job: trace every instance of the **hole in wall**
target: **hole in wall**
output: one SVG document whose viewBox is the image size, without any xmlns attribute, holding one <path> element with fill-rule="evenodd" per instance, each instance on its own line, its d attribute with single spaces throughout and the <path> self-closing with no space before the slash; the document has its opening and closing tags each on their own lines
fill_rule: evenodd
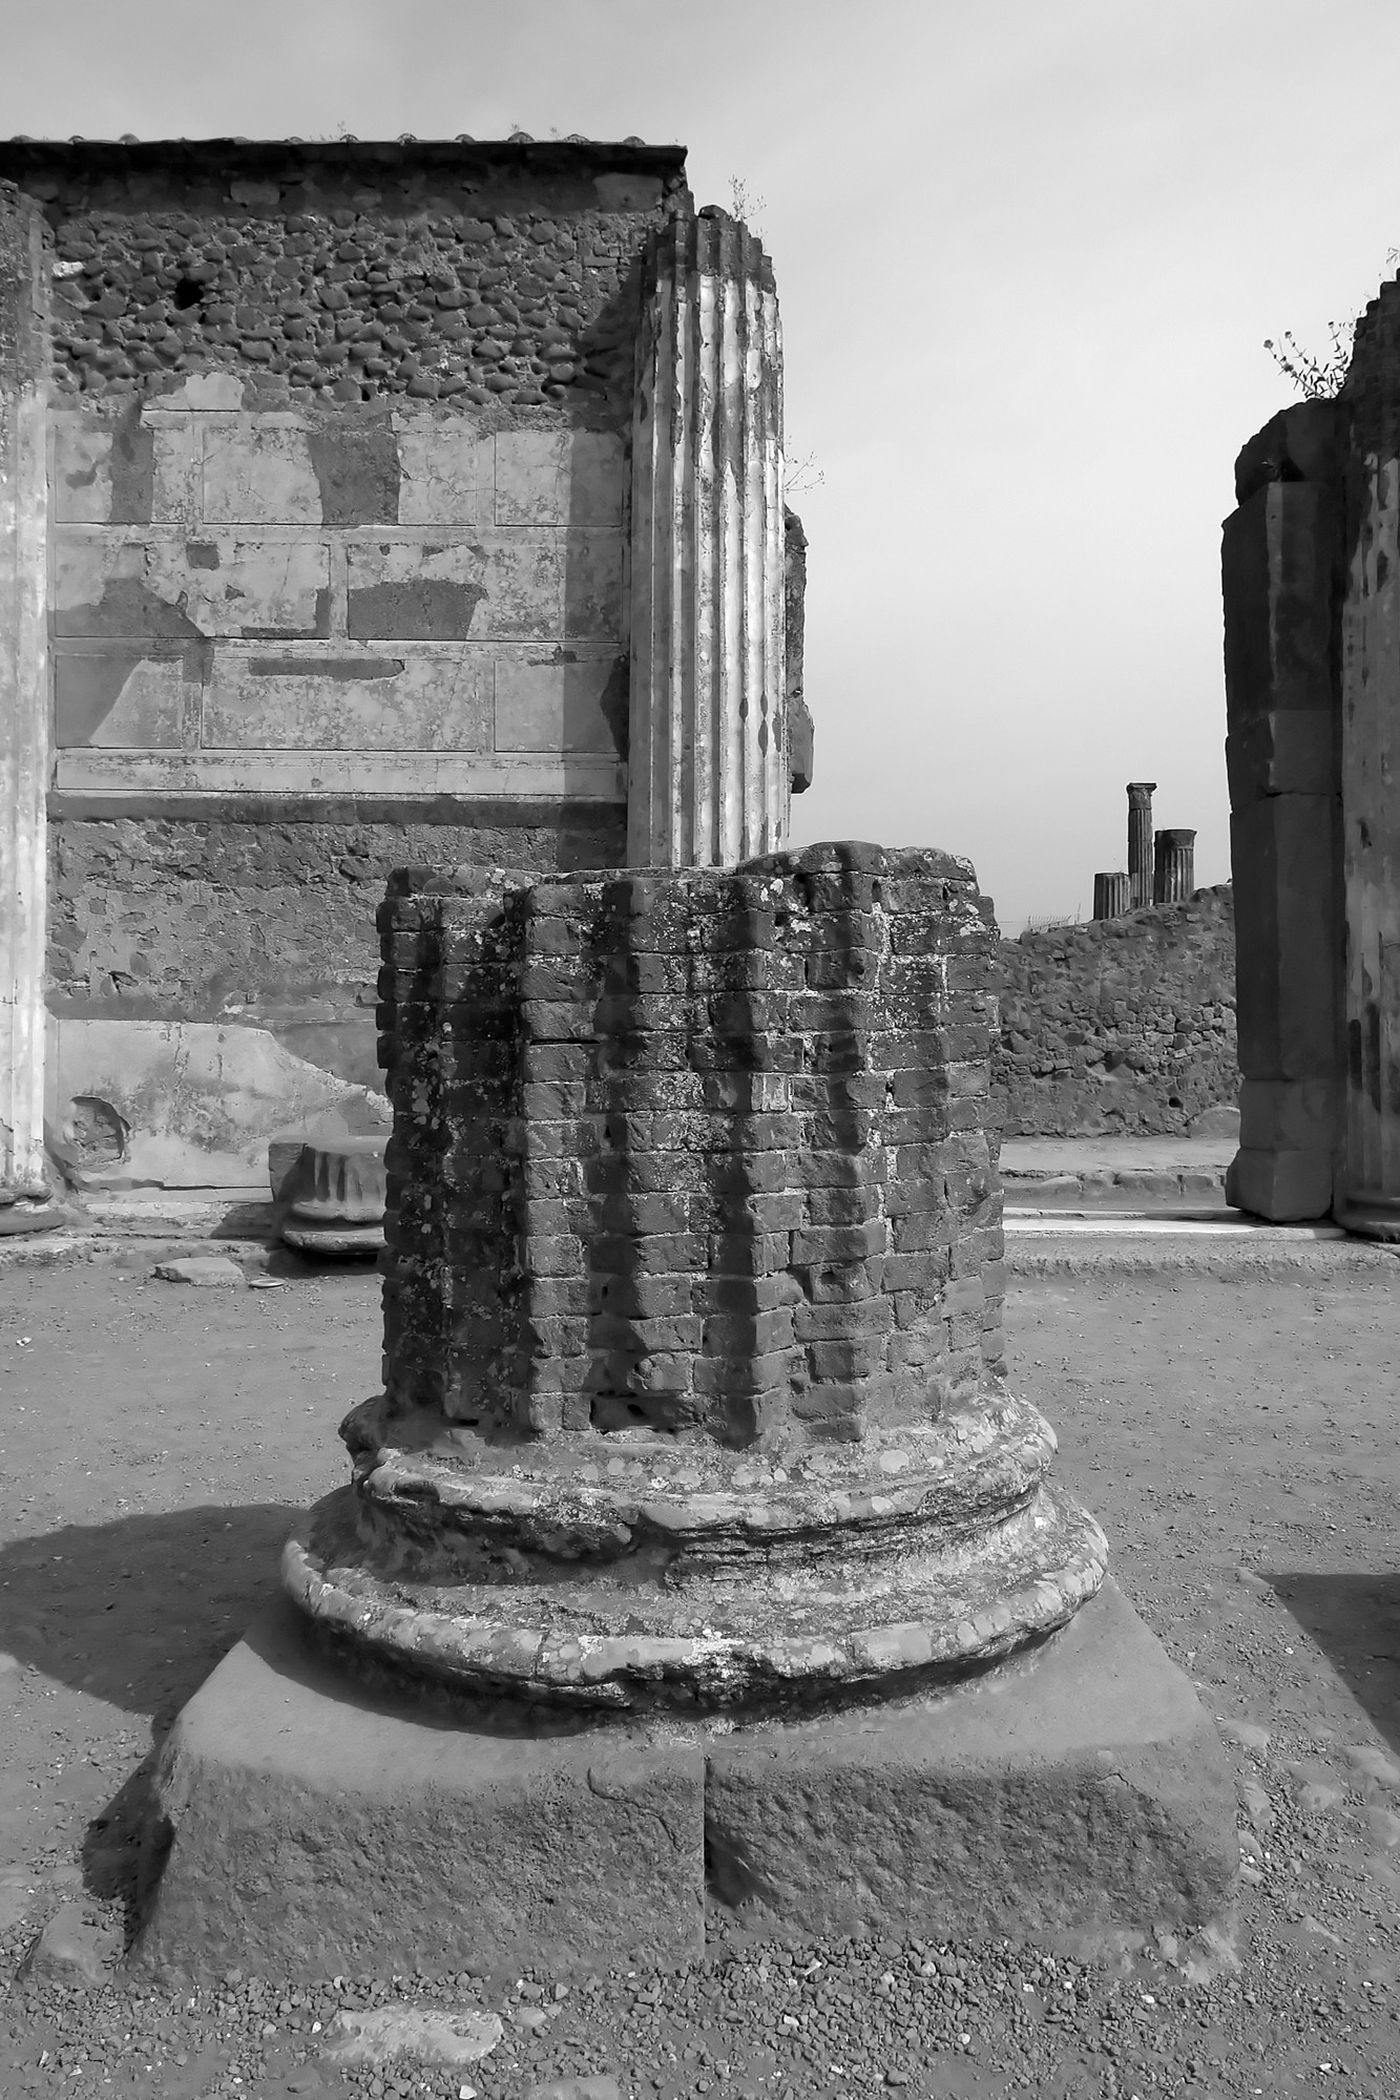
<svg viewBox="0 0 1400 2100">
<path fill-rule="evenodd" d="M 128 1158 L 130 1127 L 117 1110 L 108 1102 L 98 1097 L 77 1096 L 70 1100 L 63 1128 L 64 1139 L 80 1165 L 91 1167 L 117 1164 Z"/>
<path fill-rule="evenodd" d="M 186 311 L 199 306 L 203 300 L 206 288 L 203 284 L 189 276 L 182 276 L 177 281 L 173 295 L 173 304 L 177 310 Z"/>
</svg>

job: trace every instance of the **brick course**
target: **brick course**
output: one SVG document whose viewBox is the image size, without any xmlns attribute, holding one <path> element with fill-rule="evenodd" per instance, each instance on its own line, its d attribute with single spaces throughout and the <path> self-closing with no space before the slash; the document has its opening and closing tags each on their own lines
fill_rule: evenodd
<svg viewBox="0 0 1400 2100">
<path fill-rule="evenodd" d="M 931 1419 L 949 1396 L 1001 1369 L 1000 1203 L 987 1126 L 996 931 L 967 864 L 941 854 L 829 845 L 749 863 L 735 871 L 601 873 L 531 885 L 463 870 L 397 873 L 382 911 L 381 1054 L 397 1119 L 389 1157 L 391 1220 L 386 1292 L 386 1383 L 395 1406 L 442 1405 L 450 1418 L 506 1440 L 588 1430 L 696 1431 L 727 1445 L 858 1438 L 866 1427 Z"/>
</svg>

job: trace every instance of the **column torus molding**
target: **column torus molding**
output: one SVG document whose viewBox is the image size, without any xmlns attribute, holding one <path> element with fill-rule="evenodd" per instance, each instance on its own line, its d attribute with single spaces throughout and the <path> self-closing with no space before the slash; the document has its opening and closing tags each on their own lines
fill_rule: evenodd
<svg viewBox="0 0 1400 2100">
<path fill-rule="evenodd" d="M 631 669 L 628 859 L 632 866 L 725 866 L 780 848 L 786 843 L 791 788 L 785 703 L 783 445 L 781 335 L 771 261 L 756 238 L 729 214 L 710 210 L 674 219 L 655 236 L 649 252 L 634 415 L 631 550 Z"/>
<path fill-rule="evenodd" d="M 10 184 L 0 182 L 0 1196 L 26 1198 L 45 1196 L 43 1117 L 45 1008 L 46 810 L 49 753 L 47 668 L 46 435 L 48 377 L 48 275 L 44 225 L 39 207 Z"/>
</svg>

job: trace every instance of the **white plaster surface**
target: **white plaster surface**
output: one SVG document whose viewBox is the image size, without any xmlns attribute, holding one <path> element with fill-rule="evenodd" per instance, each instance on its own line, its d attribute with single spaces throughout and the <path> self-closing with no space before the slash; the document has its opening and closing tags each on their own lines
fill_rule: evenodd
<svg viewBox="0 0 1400 2100">
<path fill-rule="evenodd" d="M 268 1031 L 254 1027 L 59 1017 L 50 1020 L 47 1120 L 61 1138 L 75 1096 L 109 1102 L 130 1128 L 128 1158 L 104 1178 L 109 1186 L 159 1184 L 175 1187 L 267 1188 L 269 1138 L 291 1125 L 333 1107 L 368 1104 L 376 1098 L 368 1089 L 349 1084 L 286 1051 Z"/>
</svg>

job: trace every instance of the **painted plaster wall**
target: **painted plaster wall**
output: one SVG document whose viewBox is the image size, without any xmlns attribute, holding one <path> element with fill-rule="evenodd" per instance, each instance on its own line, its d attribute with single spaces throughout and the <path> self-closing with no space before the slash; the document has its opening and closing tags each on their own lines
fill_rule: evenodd
<svg viewBox="0 0 1400 2100">
<path fill-rule="evenodd" d="M 1002 983 L 1000 1040 L 993 1059 L 993 1081 L 1006 1135 L 1168 1134 L 1187 1131 L 1195 1117 L 1213 1106 L 1234 1106 L 1239 1088 L 1235 1025 L 1235 939 L 1232 889 L 1227 885 L 1198 891 L 1184 903 L 1152 907 L 1109 920 L 1032 932 L 1000 944 Z"/>
<path fill-rule="evenodd" d="M 50 1006 L 65 1042 L 59 1065 L 81 1090 L 84 1030 L 110 1047 L 112 1021 L 260 1029 L 340 1077 L 378 1084 L 366 990 L 373 976 L 373 913 L 388 867 L 417 859 L 541 869 L 615 865 L 624 855 L 627 695 L 625 534 L 641 257 L 651 227 L 688 202 L 682 149 L 576 143 L 0 145 L 0 175 L 41 203 L 52 234 L 55 313 L 49 414 L 54 765 L 50 810 Z"/>
<path fill-rule="evenodd" d="M 56 787 L 60 793 L 134 792 L 555 794 L 623 798 L 627 710 L 623 533 L 625 449 L 620 433 L 559 428 L 483 430 L 462 414 L 413 407 L 245 410 L 236 374 L 207 374 L 149 402 L 52 414 L 51 502 Z"/>
</svg>

